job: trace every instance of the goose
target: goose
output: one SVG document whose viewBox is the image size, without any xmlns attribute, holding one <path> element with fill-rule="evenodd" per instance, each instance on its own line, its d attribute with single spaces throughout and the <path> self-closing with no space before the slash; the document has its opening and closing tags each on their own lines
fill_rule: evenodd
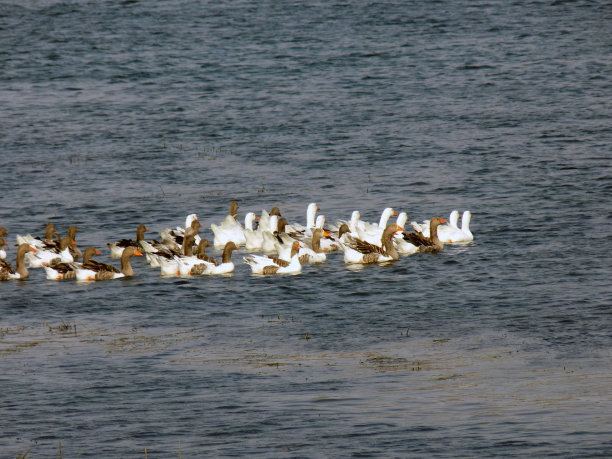
<svg viewBox="0 0 612 459">
<path fill-rule="evenodd" d="M 344 255 L 344 259 L 345 263 L 352 263 L 367 264 L 385 262 L 399 259 L 399 255 L 394 246 L 392 239 L 395 233 L 399 231 L 403 231 L 403 228 L 393 223 L 387 225 L 381 237 L 381 246 L 375 245 L 348 235 L 346 242 L 342 244 Z"/>
<path fill-rule="evenodd" d="M 341 250 L 341 244 L 346 242 L 347 237 L 351 231 L 347 223 L 343 223 L 335 234 L 329 234 L 331 235 L 321 239 L 322 244 L 321 245 L 324 251 L 328 252 L 331 251 L 337 251 Z"/>
<path fill-rule="evenodd" d="M 378 229 L 384 230 L 386 227 L 391 216 L 398 216 L 398 214 L 392 207 L 386 207 L 381 214 L 380 219 L 378 223 L 373 223 L 363 222 L 362 221 L 363 225 L 358 225 L 359 232 L 371 234 L 375 233 Z"/>
<path fill-rule="evenodd" d="M 7 254 L 4 248 L 5 245 L 7 245 L 9 244 L 5 242 L 3 235 L 0 235 L 0 260 L 2 260 L 6 259 Z"/>
<path fill-rule="evenodd" d="M 404 234 L 404 239 L 411 244 L 417 247 L 419 252 L 428 253 L 437 253 L 443 249 L 443 242 L 438 237 L 437 229 L 441 223 L 445 223 L 448 221 L 439 217 L 435 217 L 430 220 L 430 237 L 426 237 L 421 233 L 412 233 Z"/>
<path fill-rule="evenodd" d="M 260 218 L 252 212 L 248 212 L 245 217 L 245 226 L 243 232 L 245 239 L 245 250 L 261 250 L 263 243 L 263 234 L 261 226 L 256 229 L 253 229 L 253 222 Z"/>
<path fill-rule="evenodd" d="M 15 279 L 26 279 L 29 275 L 24 260 L 26 253 L 36 252 L 36 248 L 30 247 L 27 243 L 23 243 L 18 246 L 16 257 L 16 267 L 14 270 L 11 264 L 4 260 L 0 260 L 0 281 L 5 281 Z"/>
<path fill-rule="evenodd" d="M 140 241 L 144 240 L 144 233 L 149 230 L 144 224 L 140 224 L 137 228 L 136 233 L 136 240 L 128 239 L 122 239 L 118 241 L 111 243 L 106 243 L 110 250 L 110 258 L 121 258 L 123 252 L 125 248 L 129 247 L 133 247 L 136 249 L 141 249 Z"/>
<path fill-rule="evenodd" d="M 300 263 L 298 254 L 299 250 L 299 244 L 297 241 L 293 244 L 292 248 L 290 261 L 283 260 L 278 258 L 273 259 L 266 256 L 252 255 L 254 256 L 244 257 L 244 261 L 250 266 L 253 274 L 261 274 L 265 275 L 276 274 L 296 274 L 300 273 L 302 268 Z"/>
<path fill-rule="evenodd" d="M 366 223 L 363 227 L 358 227 L 357 230 L 358 238 L 374 245 L 381 246 L 381 239 L 383 232 L 387 225 L 389 218 L 393 215 L 397 215 L 396 224 L 400 227 L 405 227 L 408 217 L 405 211 L 399 214 L 391 208 L 386 208 L 381 216 L 378 226 L 376 223 L 370 224 Z M 379 223 L 383 223 L 382 227 Z"/>
<path fill-rule="evenodd" d="M 458 243 L 471 242 L 474 238 L 469 228 L 471 217 L 471 212 L 468 210 L 464 211 L 460 218 L 458 210 L 453 210 L 450 214 L 448 224 L 438 226 L 438 238 L 445 243 Z M 422 233 L 426 237 L 430 237 L 429 226 L 429 221 L 425 220 L 422 224 L 413 223 L 413 228 L 417 231 Z M 458 227 L 458 219 L 461 218 L 462 222 L 461 228 Z"/>
<path fill-rule="evenodd" d="M 298 257 L 301 264 L 312 264 L 325 262 L 327 258 L 326 254 L 321 245 L 322 239 L 324 237 L 329 237 L 329 233 L 321 228 L 316 228 L 312 238 L 310 241 L 310 246 L 306 245 L 306 241 L 298 241 L 299 247 Z M 276 249 L 279 258 L 290 261 L 292 248 L 296 240 L 286 235 L 279 235 L 283 241 L 282 243 L 277 242 Z"/>
<path fill-rule="evenodd" d="M 310 232 L 310 236 L 315 228 L 317 223 L 316 218 L 316 214 L 320 207 L 315 202 L 311 202 L 307 207 L 306 216 L 306 224 L 305 226 L 299 223 L 291 223 L 289 232 L 299 232 L 303 233 Z"/>
<path fill-rule="evenodd" d="M 357 210 L 352 212 L 350 220 L 340 220 L 336 221 L 336 225 L 339 229 L 343 224 L 347 225 L 351 233 L 358 234 L 358 227 L 363 227 L 364 223 L 361 220 L 361 213 Z"/>
<path fill-rule="evenodd" d="M 234 272 L 235 266 L 231 259 L 232 252 L 239 249 L 234 242 L 230 241 L 224 246 L 221 264 L 215 260 L 209 261 L 202 258 L 201 263 L 193 265 L 188 274 L 191 275 L 215 275 L 228 274 Z"/>
<path fill-rule="evenodd" d="M 457 210 L 453 210 L 449 216 L 448 223 L 438 226 L 438 236 L 440 236 L 441 232 L 445 230 L 454 231 L 458 229 L 459 212 Z M 430 220 L 425 220 L 421 223 L 411 222 L 411 225 L 417 232 L 422 233 L 423 236 L 428 237 L 430 236 Z"/>
<path fill-rule="evenodd" d="M 114 279 L 133 276 L 134 273 L 130 262 L 131 256 L 142 256 L 142 254 L 135 246 L 126 246 L 122 252 L 120 260 L 121 262 L 121 271 L 113 266 L 95 261 L 90 259 L 87 263 L 80 264 L 72 263 L 76 272 L 76 279 L 80 281 L 97 281 Z"/>
<path fill-rule="evenodd" d="M 164 241 L 171 241 L 170 246 L 182 246 L 184 236 L 187 228 L 192 228 L 194 232 L 196 245 L 200 241 L 199 230 L 202 227 L 197 214 L 189 214 L 186 219 L 184 228 L 177 226 L 174 230 L 167 228 L 160 232 L 160 238 Z M 159 244 L 159 242 L 153 239 L 152 244 Z"/>
<path fill-rule="evenodd" d="M 47 279 L 52 280 L 72 279 L 76 277 L 76 266 L 82 267 L 82 265 L 86 263 L 95 255 L 100 255 L 99 251 L 93 247 L 88 247 L 84 250 L 82 263 L 71 263 L 61 262 L 43 266 L 46 273 Z"/>
<path fill-rule="evenodd" d="M 189 267 L 196 263 L 201 261 L 197 257 L 193 256 L 193 247 L 195 240 L 194 230 L 189 226 L 185 231 L 185 234 L 182 246 L 181 254 L 172 253 L 170 257 L 165 253 L 160 253 L 157 258 L 162 276 L 167 276 L 188 275 Z"/>
<path fill-rule="evenodd" d="M 261 213 L 261 216 L 259 220 L 259 224 L 258 229 L 262 231 L 275 231 L 276 227 L 272 230 L 270 225 L 272 216 L 276 216 L 280 218 L 282 215 L 278 207 L 274 206 L 269 213 L 264 209 Z"/>
<path fill-rule="evenodd" d="M 210 227 L 214 235 L 213 243 L 215 247 L 224 247 L 227 242 L 232 241 L 238 246 L 246 244 L 246 240 L 244 235 L 243 228 L 237 220 L 237 214 L 238 206 L 237 201 L 232 201 L 230 205 L 230 212 L 223 221 L 218 225 L 212 223 Z"/>
<path fill-rule="evenodd" d="M 262 230 L 262 236 L 263 240 L 262 247 L 262 251 L 267 254 L 277 253 L 277 249 L 276 244 L 279 242 L 275 234 L 278 233 L 278 225 L 279 217 L 276 215 L 271 215 L 269 222 L 269 230 Z"/>
<path fill-rule="evenodd" d="M 71 262 L 75 260 L 70 252 L 70 246 L 73 241 L 67 235 L 59 240 L 59 243 L 55 242 L 51 243 L 44 243 L 42 248 L 37 249 L 36 253 L 28 252 L 25 256 L 30 268 L 39 268 L 53 263 L 62 262 Z M 55 237 L 59 237 L 57 232 Z"/>
<path fill-rule="evenodd" d="M 24 243 L 29 245 L 37 249 L 44 249 L 44 243 L 54 243 L 54 238 L 57 233 L 55 226 L 51 221 L 46 223 L 45 235 L 44 240 L 39 239 L 41 238 L 31 236 L 30 233 L 24 236 L 16 235 L 17 244 L 20 245 Z"/>
</svg>

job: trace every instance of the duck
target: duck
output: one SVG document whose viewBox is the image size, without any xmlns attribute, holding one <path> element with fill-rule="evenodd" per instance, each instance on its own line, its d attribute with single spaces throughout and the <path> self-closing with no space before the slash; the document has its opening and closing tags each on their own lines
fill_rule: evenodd
<svg viewBox="0 0 612 459">
<path fill-rule="evenodd" d="M 142 254 L 135 246 L 128 246 L 123 249 L 120 259 L 121 261 L 121 268 L 120 270 L 111 265 L 98 262 L 91 259 L 86 263 L 82 264 L 72 263 L 76 273 L 76 279 L 80 281 L 101 281 L 133 276 L 134 274 L 130 261 L 131 257 L 136 256 L 142 256 Z"/>
<path fill-rule="evenodd" d="M 345 263 L 369 264 L 398 260 L 399 255 L 392 241 L 394 234 L 400 231 L 403 231 L 403 227 L 399 227 L 394 223 L 389 223 L 385 228 L 381 237 L 381 246 L 375 245 L 363 240 L 347 235 L 346 242 L 342 244 L 344 255 L 344 259 Z"/>
<path fill-rule="evenodd" d="M 232 241 L 238 246 L 245 245 L 246 241 L 242 227 L 237 220 L 237 214 L 238 206 L 237 201 L 231 201 L 230 206 L 230 212 L 219 225 L 211 224 L 210 227 L 214 235 L 213 243 L 215 247 L 224 247 L 227 242 Z"/>
<path fill-rule="evenodd" d="M 235 268 L 234 264 L 231 259 L 232 253 L 238 249 L 234 242 L 230 241 L 224 246 L 221 263 L 213 259 L 212 260 L 208 257 L 204 258 L 200 258 L 200 253 L 198 257 L 203 263 L 196 264 L 189 270 L 189 275 L 215 275 L 228 274 L 234 272 Z"/>
<path fill-rule="evenodd" d="M 59 239 L 59 242 L 54 241 L 51 243 L 43 243 L 43 248 L 38 248 L 35 253 L 29 252 L 26 255 L 26 260 L 30 268 L 39 268 L 53 263 L 64 262 L 73 262 L 74 258 L 70 252 L 70 246 L 74 241 L 67 236 Z M 56 232 L 56 237 L 59 238 L 59 236 Z"/>
<path fill-rule="evenodd" d="M 437 230 L 439 225 L 443 223 L 447 223 L 447 220 L 439 217 L 435 217 L 430 220 L 430 237 L 425 237 L 421 232 L 404 234 L 404 240 L 417 247 L 419 252 L 424 253 L 437 253 L 443 250 L 444 243 L 439 239 Z"/>
<path fill-rule="evenodd" d="M 123 252 L 125 248 L 129 247 L 133 247 L 140 250 L 141 246 L 140 241 L 144 240 L 144 233 L 149 229 L 143 224 L 139 224 L 136 231 L 136 240 L 128 239 L 122 239 L 112 243 L 106 243 L 110 250 L 110 258 L 121 258 Z"/>
<path fill-rule="evenodd" d="M 30 246 L 26 243 L 21 243 L 18 247 L 16 255 L 16 266 L 15 270 L 10 263 L 4 260 L 0 260 L 0 281 L 4 281 L 16 279 L 25 279 L 30 275 L 25 264 L 25 253 L 36 252 L 35 248 Z"/>
<path fill-rule="evenodd" d="M 81 266 L 86 263 L 95 255 L 100 255 L 100 253 L 95 247 L 87 247 L 83 253 L 83 259 L 82 263 L 71 263 L 61 262 L 43 266 L 46 273 L 47 279 L 51 280 L 76 279 L 76 270 L 75 266 Z"/>
<path fill-rule="evenodd" d="M 270 258 L 266 256 L 253 255 L 242 259 L 250 266 L 253 274 L 271 275 L 274 274 L 297 274 L 301 272 L 302 268 L 299 259 L 299 244 L 296 240 L 292 247 L 290 261 L 288 261 L 278 258 Z"/>
</svg>

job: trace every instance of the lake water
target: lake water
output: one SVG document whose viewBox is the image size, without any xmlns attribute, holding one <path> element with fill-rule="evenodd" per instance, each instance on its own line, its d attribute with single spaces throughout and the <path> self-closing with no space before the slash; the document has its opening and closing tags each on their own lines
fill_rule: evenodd
<svg viewBox="0 0 612 459">
<path fill-rule="evenodd" d="M 376 221 L 387 205 L 417 221 L 471 209 L 474 243 L 448 247 L 438 255 L 418 254 L 385 266 L 346 267 L 340 254 L 331 254 L 323 266 L 306 266 L 300 276 L 254 277 L 238 252 L 232 277 L 162 278 L 141 259 L 134 259 L 134 278 L 86 284 L 48 281 L 41 269 L 32 269 L 28 280 L 0 283 L 0 457 L 57 457 L 60 447 L 64 457 L 186 457 L 612 457 L 612 296 L 611 45 L 612 10 L 607 2 L 577 1 L 250 2 L 26 0 L 0 3 L 0 224 L 10 230 L 8 258 L 15 260 L 15 234 L 43 235 L 46 221 L 53 221 L 61 232 L 76 223 L 80 248 L 95 245 L 109 262 L 106 242 L 133 236 L 139 223 L 149 226 L 148 240 L 197 212 L 210 239 L 210 224 L 222 221 L 232 198 L 240 201 L 239 217 L 278 205 L 289 221 L 305 222 L 306 205 L 314 200 L 331 222 L 360 210 L 365 221 Z"/>
</svg>

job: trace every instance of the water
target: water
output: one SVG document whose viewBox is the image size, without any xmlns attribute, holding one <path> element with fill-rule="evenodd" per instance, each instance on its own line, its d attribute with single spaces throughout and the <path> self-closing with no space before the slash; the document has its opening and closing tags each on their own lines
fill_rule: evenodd
<svg viewBox="0 0 612 459">
<path fill-rule="evenodd" d="M 336 255 L 294 277 L 254 278 L 238 253 L 233 277 L 164 280 L 138 258 L 135 278 L 90 284 L 47 281 L 41 270 L 32 270 L 28 281 L 0 283 L 0 457 L 54 457 L 61 446 L 65 457 L 144 457 L 148 457 L 255 456 L 271 457 L 414 456 L 596 457 L 612 455 L 611 248 L 610 7 L 603 2 L 247 2 L 64 2 L 40 1 L 0 3 L 1 196 L 0 223 L 10 231 L 9 259 L 15 258 L 14 234 L 42 234 L 49 219 L 62 231 L 77 223 L 79 247 L 98 246 L 107 261 L 106 242 L 134 235 L 137 224 L 146 223 L 153 238 L 164 227 L 182 225 L 187 214 L 197 211 L 206 228 L 225 217 L 231 198 L 240 201 L 239 215 L 278 205 L 290 221 L 304 222 L 307 202 L 316 201 L 331 222 L 359 209 L 367 221 L 375 221 L 388 204 L 417 220 L 470 208 L 475 243 L 450 247 L 437 256 L 415 255 L 386 266 L 350 269 Z"/>
</svg>

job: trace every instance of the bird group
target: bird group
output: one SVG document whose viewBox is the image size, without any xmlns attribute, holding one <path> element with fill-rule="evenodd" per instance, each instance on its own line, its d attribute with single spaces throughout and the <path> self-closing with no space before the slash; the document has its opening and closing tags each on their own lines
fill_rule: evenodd
<svg viewBox="0 0 612 459">
<path fill-rule="evenodd" d="M 28 277 L 28 268 L 43 268 L 49 280 L 75 279 L 84 281 L 107 280 L 134 275 L 130 260 L 134 256 L 144 256 L 151 267 L 159 269 L 162 276 L 194 276 L 228 274 L 235 270 L 231 255 L 242 246 L 246 252 L 262 252 L 242 257 L 255 275 L 300 274 L 303 264 L 316 264 L 325 262 L 329 253 L 338 252 L 343 254 L 344 262 L 350 264 L 369 264 L 389 262 L 418 252 L 437 253 L 443 250 L 445 244 L 467 243 L 474 239 L 469 227 L 472 213 L 465 211 L 461 217 L 458 211 L 451 212 L 448 220 L 438 217 L 418 223 L 411 222 L 414 232 L 404 231 L 409 216 L 404 212 L 398 213 L 391 207 L 383 209 L 379 222 L 370 223 L 361 220 L 360 211 L 354 211 L 349 220 L 341 220 L 331 223 L 322 215 L 316 215 L 320 208 L 314 201 L 307 206 L 305 224 L 287 221 L 278 207 L 262 211 L 258 217 L 254 212 L 246 213 L 243 226 L 238 219 L 238 202 L 232 200 L 228 215 L 218 224 L 211 224 L 212 244 L 200 234 L 201 224 L 197 214 L 187 215 L 184 227 L 166 228 L 160 232 L 159 239 L 145 240 L 146 225 L 140 224 L 136 230 L 136 239 L 123 239 L 107 244 L 111 258 L 120 258 L 120 268 L 92 259 L 101 253 L 94 247 L 88 247 L 81 253 L 75 240 L 78 229 L 75 225 L 69 227 L 64 237 L 60 237 L 53 223 L 48 221 L 44 238 L 17 235 L 16 268 L 6 261 L 5 238 L 9 234 L 5 227 L 0 227 L 0 280 L 23 279 Z M 222 251 L 221 259 L 217 260 L 206 254 L 206 249 L 211 246 Z M 458 218 L 462 218 L 462 226 L 458 227 Z M 388 222 L 393 217 L 397 217 L 395 222 Z"/>
</svg>

